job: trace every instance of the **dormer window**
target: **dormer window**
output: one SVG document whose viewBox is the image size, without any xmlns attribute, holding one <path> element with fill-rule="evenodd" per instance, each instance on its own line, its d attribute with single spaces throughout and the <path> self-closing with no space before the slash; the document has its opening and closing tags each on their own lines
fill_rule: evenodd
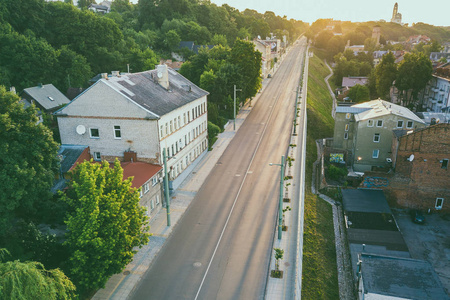
<svg viewBox="0 0 450 300">
<path fill-rule="evenodd" d="M 54 99 L 50 96 L 48 96 L 48 98 L 50 101 L 54 101 Z"/>
</svg>

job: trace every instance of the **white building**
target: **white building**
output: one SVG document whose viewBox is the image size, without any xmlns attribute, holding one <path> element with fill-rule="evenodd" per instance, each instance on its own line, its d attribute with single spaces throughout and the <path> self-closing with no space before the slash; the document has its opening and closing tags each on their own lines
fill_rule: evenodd
<svg viewBox="0 0 450 300">
<path fill-rule="evenodd" d="M 432 79 L 428 83 L 424 90 L 419 93 L 419 98 L 421 101 L 422 108 L 421 106 L 422 111 L 435 112 L 450 112 L 450 62 L 436 69 L 433 75 Z"/>
<path fill-rule="evenodd" d="M 116 157 L 123 161 L 124 153 L 135 152 L 137 161 L 163 165 L 162 149 L 167 149 L 169 180 L 179 179 L 174 185 L 181 183 L 183 171 L 208 149 L 207 132 L 207 92 L 201 89 L 173 70 L 164 65 L 159 65 L 153 70 L 131 74 L 121 74 L 113 71 L 113 76 L 109 78 L 105 72 L 103 77 L 76 98 L 68 105 L 55 113 L 58 118 L 58 122 L 62 144 L 86 145 L 90 147 L 91 154 L 95 160 L 102 160 L 113 161 Z"/>
</svg>

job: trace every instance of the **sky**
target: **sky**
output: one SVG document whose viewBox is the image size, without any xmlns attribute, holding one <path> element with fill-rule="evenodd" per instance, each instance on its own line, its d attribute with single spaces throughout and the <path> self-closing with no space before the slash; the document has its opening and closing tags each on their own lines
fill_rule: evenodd
<svg viewBox="0 0 450 300">
<path fill-rule="evenodd" d="M 363 0 L 270 0 L 210 0 L 219 6 L 225 3 L 242 11 L 247 8 L 256 10 L 261 13 L 268 11 L 272 11 L 276 14 L 282 16 L 286 15 L 288 19 L 292 18 L 306 22 L 311 23 L 320 18 L 332 18 L 336 20 L 357 22 L 385 20 L 390 22 L 395 1 L 387 0 L 377 0 L 375 1 Z M 402 15 L 402 22 L 410 24 L 421 22 L 437 26 L 450 26 L 450 0 L 401 0 L 396 2 L 398 3 L 398 10 Z"/>
</svg>

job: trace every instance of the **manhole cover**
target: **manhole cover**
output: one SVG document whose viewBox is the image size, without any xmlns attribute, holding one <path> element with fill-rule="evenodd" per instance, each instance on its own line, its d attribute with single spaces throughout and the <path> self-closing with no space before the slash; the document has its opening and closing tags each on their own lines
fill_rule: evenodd
<svg viewBox="0 0 450 300">
<path fill-rule="evenodd" d="M 193 266 L 199 268 L 197 267 L 201 267 L 202 264 L 199 262 L 195 262 L 193 265 Z"/>
<path fill-rule="evenodd" d="M 124 274 L 125 276 L 130 274 L 130 271 L 127 270 L 123 272 L 123 276 Z"/>
</svg>

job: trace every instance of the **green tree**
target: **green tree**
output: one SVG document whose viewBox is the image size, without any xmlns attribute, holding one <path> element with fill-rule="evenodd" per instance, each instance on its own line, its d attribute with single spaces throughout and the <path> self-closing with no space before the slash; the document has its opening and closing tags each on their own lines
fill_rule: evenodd
<svg viewBox="0 0 450 300">
<path fill-rule="evenodd" d="M 148 218 L 145 213 L 145 208 L 139 205 L 139 193 L 137 189 L 131 187 L 132 178 L 123 180 L 123 171 L 117 159 L 111 168 L 107 162 L 96 164 L 89 162 L 80 163 L 73 172 L 69 188 L 63 198 L 68 204 L 66 241 L 64 244 L 70 252 L 67 271 L 70 277 L 82 292 L 103 287 L 106 282 L 111 275 L 121 272 L 126 265 L 130 262 L 136 252 L 135 247 L 140 247 L 148 242 Z"/>
<path fill-rule="evenodd" d="M 54 173 L 57 169 L 57 153 L 58 145 L 54 142 L 51 131 L 42 124 L 38 124 L 37 111 L 33 105 L 25 110 L 18 96 L 6 91 L 4 87 L 0 85 L 0 154 L 0 195 L 0 234 L 4 233 L 6 228 L 14 218 L 20 217 L 28 220 L 35 215 L 37 206 L 51 197 L 50 189 L 53 183 Z"/>
<path fill-rule="evenodd" d="M 236 41 L 230 53 L 230 57 L 229 62 L 236 65 L 239 69 L 242 76 L 242 80 L 239 86 L 242 90 L 242 101 L 254 97 L 258 91 L 261 87 L 261 65 L 262 55 L 259 51 L 255 50 L 254 44 L 248 41 L 236 40 Z"/>
<path fill-rule="evenodd" d="M 315 46 L 319 48 L 325 49 L 328 47 L 328 43 L 330 39 L 334 36 L 332 32 L 328 30 L 322 30 L 318 35 L 315 40 Z"/>
<path fill-rule="evenodd" d="M 221 131 L 219 126 L 216 125 L 211 122 L 208 121 L 208 143 L 210 148 L 212 148 L 213 145 L 217 138 L 217 136 L 220 132 Z"/>
<path fill-rule="evenodd" d="M 402 99 L 403 105 L 412 108 L 416 104 L 418 92 L 423 89 L 424 89 L 427 83 L 432 77 L 432 64 L 429 58 L 422 53 L 406 53 L 404 59 L 399 65 L 395 85 L 400 90 L 400 98 Z"/>
<path fill-rule="evenodd" d="M 227 42 L 226 36 L 224 35 L 219 34 L 215 34 L 212 39 L 211 42 L 212 45 L 221 45 L 225 47 L 228 45 Z"/>
<path fill-rule="evenodd" d="M 388 99 L 391 86 L 392 86 L 396 78 L 397 74 L 397 66 L 395 63 L 395 58 L 392 52 L 390 52 L 384 55 L 380 63 L 376 66 L 375 71 L 375 76 L 376 88 L 377 94 L 385 99 Z"/>
<path fill-rule="evenodd" d="M 168 51 L 172 51 L 176 49 L 180 43 L 181 39 L 177 32 L 174 30 L 170 30 L 165 34 L 164 43 L 164 44 L 166 48 Z"/>
<path fill-rule="evenodd" d="M 66 275 L 60 269 L 46 270 L 41 263 L 33 261 L 21 262 L 17 260 L 13 261 L 6 261 L 3 257 L 10 254 L 4 249 L 0 249 L 3 254 L 0 258 L 0 299 L 46 299 L 50 300 L 71 299 L 75 299 L 75 292 L 76 288 Z"/>
<path fill-rule="evenodd" d="M 276 264 L 276 271 L 279 271 L 279 260 L 283 259 L 284 251 L 283 249 L 278 248 L 274 248 L 275 252 L 274 256 L 275 256 L 276 261 L 275 266 Z"/>
<path fill-rule="evenodd" d="M 356 84 L 355 86 L 351 87 L 347 95 L 351 100 L 358 103 L 363 102 L 370 100 L 370 92 L 368 87 L 363 85 Z"/>
</svg>

